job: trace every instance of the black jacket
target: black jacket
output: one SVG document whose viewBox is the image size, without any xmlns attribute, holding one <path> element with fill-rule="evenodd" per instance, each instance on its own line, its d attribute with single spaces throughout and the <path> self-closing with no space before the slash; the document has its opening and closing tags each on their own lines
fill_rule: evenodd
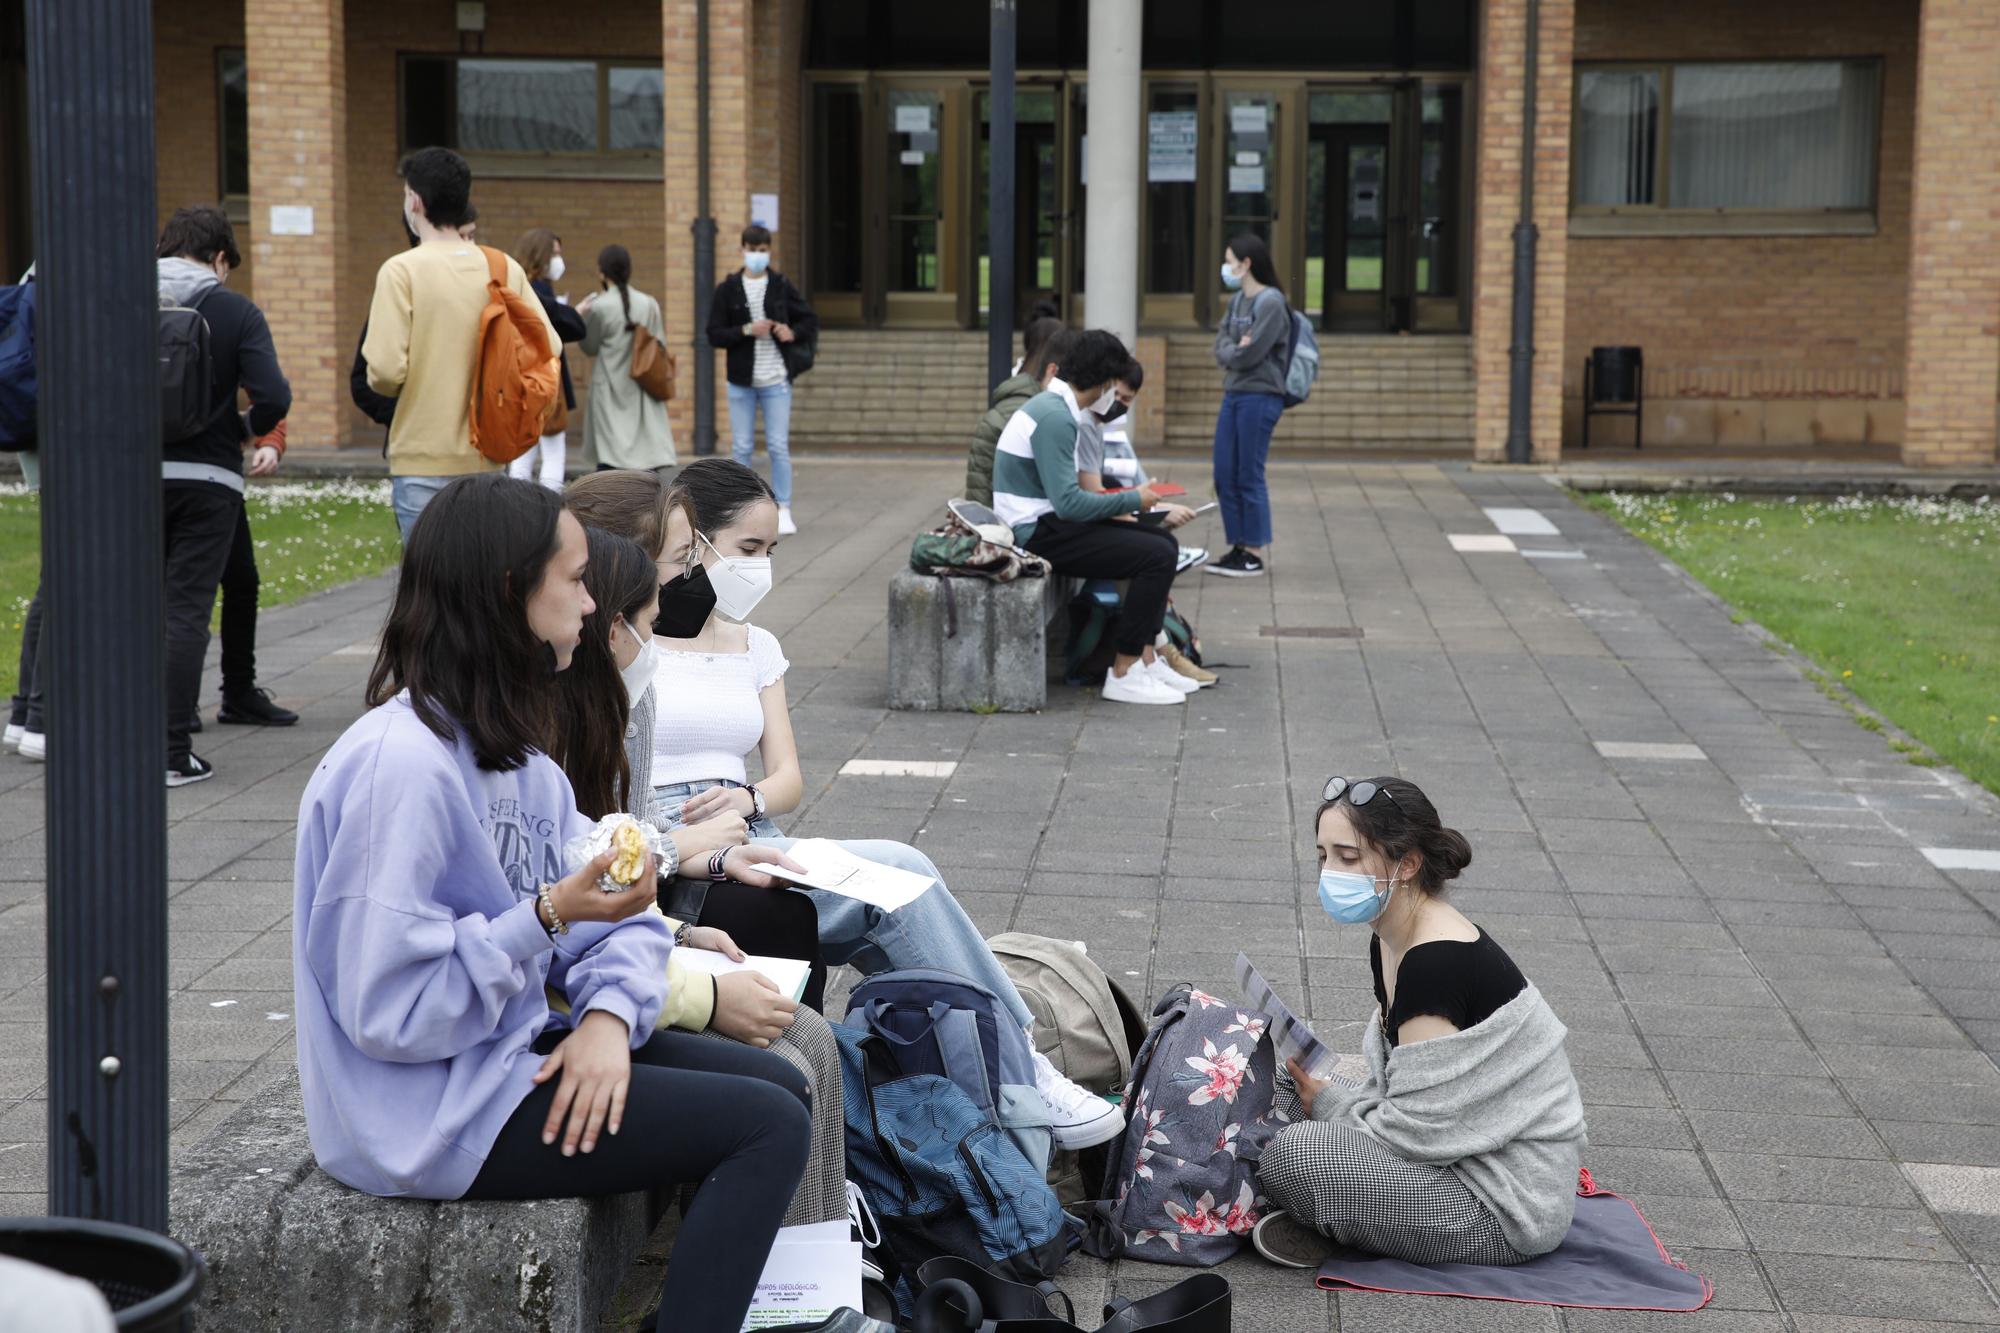
<svg viewBox="0 0 2000 1333">
<path fill-rule="evenodd" d="M 368 325 L 365 320 L 350 374 L 350 392 L 353 403 L 374 422 L 385 429 L 383 450 L 386 457 L 387 443 L 387 429 L 392 422 L 398 401 L 395 397 L 381 394 L 373 390 L 368 381 L 368 370 L 362 347 L 365 343 Z"/>
<path fill-rule="evenodd" d="M 752 321 L 740 269 L 718 284 L 711 305 L 708 328 L 709 343 L 725 350 L 728 383 L 748 388 L 753 383 L 754 340 L 742 331 Z M 766 271 L 769 280 L 765 302 L 765 318 L 791 326 L 797 341 L 777 344 L 790 381 L 810 369 L 819 329 L 817 316 L 799 290 L 776 269 Z"/>
<path fill-rule="evenodd" d="M 243 473 L 243 443 L 272 431 L 287 415 L 292 401 L 291 388 L 278 363 L 268 325 L 262 312 L 247 298 L 219 284 L 203 293 L 196 304 L 209 330 L 213 399 L 218 406 L 205 427 L 197 434 L 164 447 L 164 461 L 203 464 Z M 239 389 L 250 398 L 247 426 L 236 404 Z M 167 484 L 206 484 L 171 481 Z"/>
<path fill-rule="evenodd" d="M 531 280 L 531 286 L 539 299 L 562 344 L 583 341 L 587 330 L 583 316 L 569 306 L 558 302 L 552 284 L 544 279 Z M 576 405 L 566 354 L 562 347 L 557 347 L 561 368 L 561 381 L 566 407 L 573 410 Z"/>
</svg>

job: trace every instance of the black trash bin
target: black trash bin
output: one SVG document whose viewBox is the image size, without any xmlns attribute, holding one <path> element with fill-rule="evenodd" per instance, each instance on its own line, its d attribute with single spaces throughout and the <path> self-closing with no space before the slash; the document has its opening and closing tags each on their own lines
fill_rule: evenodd
<svg viewBox="0 0 2000 1333">
<path fill-rule="evenodd" d="M 79 1218 L 0 1218 L 0 1253 L 92 1283 L 101 1291 L 114 1314 L 117 1328 L 128 1333 L 177 1333 L 192 1326 L 191 1316 L 206 1273 L 199 1255 L 176 1240 L 134 1227 Z"/>
</svg>

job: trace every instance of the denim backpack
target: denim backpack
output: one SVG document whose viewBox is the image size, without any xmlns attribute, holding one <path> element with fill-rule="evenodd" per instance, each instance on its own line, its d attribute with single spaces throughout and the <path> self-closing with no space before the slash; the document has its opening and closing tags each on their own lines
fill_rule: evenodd
<svg viewBox="0 0 2000 1333">
<path fill-rule="evenodd" d="M 1209 1267 L 1239 1252 L 1266 1202 L 1258 1193 L 1254 1167 L 1265 1146 L 1287 1120 L 1274 1106 L 1275 1055 L 1264 1013 L 1216 997 L 1183 983 L 1167 991 L 1156 1006 L 1146 1038 L 1136 1057 L 1124 1104 L 1130 1108 L 1126 1130 L 1116 1143 L 1084 1247 L 1101 1258 L 1131 1257 L 1155 1262 Z"/>
<path fill-rule="evenodd" d="M 997 1124 L 1038 1172 L 1047 1171 L 1052 1145 L 1051 1114 L 1036 1087 L 1031 1039 L 996 995 L 967 978 L 937 969 L 911 968 L 877 974 L 864 980 L 850 995 L 845 1022 L 879 1038 L 893 1056 L 892 1066 L 900 1076 L 940 1075 L 961 1089 L 985 1118 Z"/>
<path fill-rule="evenodd" d="M 917 1269 L 927 1260 L 946 1255 L 966 1259 L 1010 1279 L 1034 1284 L 1054 1276 L 1076 1242 L 1077 1225 L 1065 1215 L 1042 1172 L 956 1082 L 940 1073 L 906 1073 L 898 1064 L 904 1050 L 879 1034 L 845 1024 L 831 1024 L 842 1061 L 845 1147 L 850 1187 L 860 1190 L 880 1237 L 870 1256 L 881 1268 L 905 1318 L 914 1310 Z"/>
</svg>

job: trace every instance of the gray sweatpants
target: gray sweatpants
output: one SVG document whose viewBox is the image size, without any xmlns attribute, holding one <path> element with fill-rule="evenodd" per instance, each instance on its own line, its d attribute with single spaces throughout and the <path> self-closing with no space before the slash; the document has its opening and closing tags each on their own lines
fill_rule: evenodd
<svg viewBox="0 0 2000 1333">
<path fill-rule="evenodd" d="M 1354 1249 L 1416 1263 L 1518 1264 L 1528 1259 L 1509 1245 L 1498 1220 L 1450 1168 L 1406 1161 L 1361 1129 L 1307 1120 L 1288 1086 L 1280 1086 L 1280 1106 L 1295 1119 L 1267 1145 L 1257 1167 L 1258 1177 L 1267 1198 L 1299 1221 Z"/>
</svg>

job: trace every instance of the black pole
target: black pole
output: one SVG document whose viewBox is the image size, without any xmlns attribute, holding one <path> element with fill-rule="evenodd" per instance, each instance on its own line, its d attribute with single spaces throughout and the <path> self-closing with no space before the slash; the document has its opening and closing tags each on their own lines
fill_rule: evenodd
<svg viewBox="0 0 2000 1333">
<path fill-rule="evenodd" d="M 989 226 L 989 391 L 1011 374 L 1015 312 L 1015 142 L 1016 0 L 991 0 L 990 23 Z"/>
<path fill-rule="evenodd" d="M 1534 301 L 1538 236 L 1533 214 L 1538 56 L 1538 0 L 1527 0 L 1523 94 L 1523 136 L 1521 154 L 1519 219 L 1512 233 L 1514 241 L 1509 413 L 1505 455 L 1508 463 L 1529 463 L 1532 459 L 1532 374 L 1534 355 Z"/>
<path fill-rule="evenodd" d="M 716 444 L 715 391 L 713 350 L 706 331 L 716 279 L 715 256 L 717 226 L 711 209 L 709 0 L 697 0 L 697 215 L 693 221 L 694 349 L 694 453 L 699 456 L 713 455 Z"/>
<path fill-rule="evenodd" d="M 27 27 L 37 244 L 41 543 L 47 673 L 48 1212 L 164 1230 L 167 1225 L 167 897 L 160 430 L 156 324 L 153 30 L 151 0 L 29 0 Z"/>
</svg>

